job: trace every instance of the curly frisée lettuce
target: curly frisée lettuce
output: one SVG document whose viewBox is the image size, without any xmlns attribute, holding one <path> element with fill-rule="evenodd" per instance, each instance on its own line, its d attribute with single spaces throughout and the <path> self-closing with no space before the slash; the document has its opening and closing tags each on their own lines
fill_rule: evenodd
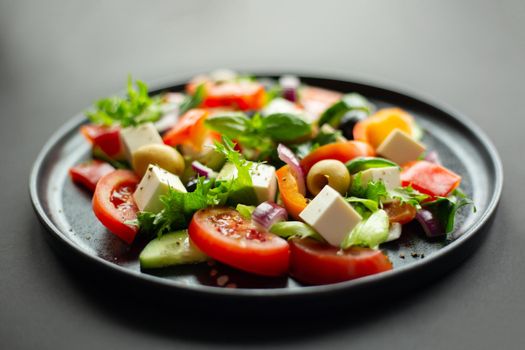
<svg viewBox="0 0 525 350">
<path fill-rule="evenodd" d="M 368 211 L 375 212 L 381 208 L 386 201 L 397 200 L 402 204 L 409 204 L 417 208 L 421 208 L 421 203 L 428 199 L 428 195 L 420 193 L 409 186 L 405 187 L 398 187 L 388 191 L 382 181 L 373 181 L 363 184 L 361 173 L 357 173 L 350 187 L 346 201 L 352 204 L 357 211 L 362 215 Z"/>
<path fill-rule="evenodd" d="M 86 115 L 92 123 L 109 126 L 114 125 L 119 125 L 123 127 L 134 126 L 144 123 L 157 121 L 162 115 L 161 99 L 159 96 L 151 97 L 148 94 L 148 89 L 146 84 L 139 80 L 134 81 L 137 89 L 135 89 L 131 76 L 129 76 L 127 86 L 127 98 L 115 96 L 101 99 L 96 102 L 94 110 L 86 112 Z"/>
<path fill-rule="evenodd" d="M 217 143 L 215 145 L 217 151 L 225 155 L 228 161 L 234 164 L 237 169 L 238 176 L 227 181 L 216 181 L 212 179 L 205 182 L 205 177 L 199 177 L 195 190 L 192 192 L 183 193 L 171 189 L 166 195 L 159 197 L 164 207 L 159 213 L 141 212 L 137 213 L 137 221 L 141 231 L 161 235 L 165 233 L 181 229 L 187 228 L 190 221 L 194 213 L 199 210 L 212 206 L 221 206 L 231 202 L 231 196 L 240 189 L 253 186 L 249 170 L 253 163 L 245 160 L 241 154 L 234 149 L 234 143 L 228 138 L 223 136 L 223 144 Z"/>
</svg>

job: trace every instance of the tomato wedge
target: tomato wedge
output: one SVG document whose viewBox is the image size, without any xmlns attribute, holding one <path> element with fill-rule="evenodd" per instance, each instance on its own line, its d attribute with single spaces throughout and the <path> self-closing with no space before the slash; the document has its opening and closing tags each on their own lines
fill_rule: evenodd
<svg viewBox="0 0 525 350">
<path fill-rule="evenodd" d="M 190 144 L 195 150 L 200 150 L 206 137 L 204 122 L 208 115 L 208 111 L 204 109 L 191 109 L 183 115 L 181 117 L 171 130 L 166 133 L 163 138 L 164 143 L 171 146 L 186 144 Z"/>
<path fill-rule="evenodd" d="M 415 207 L 407 203 L 401 204 L 398 200 L 390 203 L 385 204 L 383 208 L 386 212 L 388 216 L 391 223 L 396 222 L 401 224 L 405 224 L 412 221 L 416 216 L 416 212 L 417 212 Z"/>
<path fill-rule="evenodd" d="M 449 195 L 452 191 L 458 187 L 461 181 L 461 176 L 442 166 L 437 164 L 422 160 L 407 163 L 403 168 L 401 174 L 401 181 L 403 186 L 410 186 L 419 191 L 434 197 L 438 196 L 445 197 Z"/>
<path fill-rule="evenodd" d="M 279 190 L 282 201 L 288 212 L 294 219 L 300 220 L 299 215 L 304 209 L 308 205 L 307 200 L 299 191 L 296 178 L 292 173 L 288 165 L 285 165 L 276 171 L 276 175 L 278 183 Z"/>
<path fill-rule="evenodd" d="M 381 251 L 372 249 L 355 247 L 342 251 L 338 248 L 308 238 L 304 239 L 299 239 L 295 238 L 290 241 L 290 273 L 294 278 L 303 283 L 314 285 L 327 284 L 340 282 L 378 273 L 392 269 L 392 265 L 388 258 Z"/>
<path fill-rule="evenodd" d="M 93 192 L 94 191 L 99 180 L 105 175 L 115 170 L 109 163 L 98 160 L 91 160 L 93 161 L 88 161 L 75 166 L 70 169 L 69 172 L 72 181 L 83 186 Z"/>
<path fill-rule="evenodd" d="M 197 211 L 194 215 L 188 229 L 189 235 L 193 243 L 206 254 L 216 260 L 244 271 L 266 276 L 281 276 L 287 274 L 289 263 L 289 246 L 285 240 L 254 225 L 250 220 L 243 217 L 235 210 L 228 208 L 208 208 Z"/>
<path fill-rule="evenodd" d="M 301 165 L 306 174 L 314 164 L 322 160 L 329 159 L 334 159 L 339 160 L 344 163 L 357 157 L 370 156 L 374 156 L 375 154 L 374 150 L 366 143 L 358 141 L 348 141 L 344 142 L 334 143 L 322 146 L 316 149 L 304 158 L 301 161 Z"/>
<path fill-rule="evenodd" d="M 409 113 L 399 108 L 386 108 L 378 111 L 369 117 L 357 123 L 354 128 L 353 131 L 354 140 L 358 140 L 369 143 L 375 150 L 389 134 L 395 129 L 399 129 L 410 135 L 414 135 L 414 119 Z"/>
<path fill-rule="evenodd" d="M 112 158 L 116 159 L 123 154 L 120 137 L 120 129 L 116 127 L 111 127 L 111 128 L 99 125 L 92 124 L 83 125 L 80 129 L 81 133 L 91 142 L 94 147 L 98 147 L 107 155 Z"/>
<path fill-rule="evenodd" d="M 125 222 L 136 219 L 138 210 L 132 195 L 140 179 L 133 172 L 128 170 L 116 170 L 100 178 L 96 187 L 92 203 L 94 213 L 103 225 L 111 232 L 116 235 L 129 244 L 132 243 L 138 231 L 138 227 Z"/>
</svg>

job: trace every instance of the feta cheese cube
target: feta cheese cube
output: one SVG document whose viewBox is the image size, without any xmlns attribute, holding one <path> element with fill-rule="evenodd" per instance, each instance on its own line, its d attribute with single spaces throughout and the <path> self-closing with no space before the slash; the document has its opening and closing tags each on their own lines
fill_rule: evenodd
<svg viewBox="0 0 525 350">
<path fill-rule="evenodd" d="M 250 170 L 251 179 L 252 181 L 253 189 L 257 198 L 257 202 L 261 203 L 265 201 L 274 201 L 277 190 L 277 182 L 275 172 L 275 167 L 264 164 L 258 164 L 254 163 Z M 221 170 L 216 180 L 229 180 L 237 177 L 237 169 L 233 163 L 226 163 Z"/>
<path fill-rule="evenodd" d="M 127 158 L 131 163 L 133 153 L 141 147 L 145 145 L 154 144 L 163 144 L 163 141 L 158 131 L 153 123 L 146 123 L 135 127 L 129 127 L 122 129 L 120 133 L 125 152 Z"/>
<path fill-rule="evenodd" d="M 334 246 L 339 247 L 345 238 L 358 223 L 362 221 L 362 217 L 356 212 L 350 204 L 346 202 L 342 196 L 335 190 L 327 185 L 321 191 L 307 206 L 298 216 L 312 227 L 330 244 Z"/>
<path fill-rule="evenodd" d="M 163 205 L 159 196 L 167 194 L 170 188 L 177 191 L 185 193 L 187 192 L 179 177 L 155 165 L 149 165 L 148 169 L 138 185 L 133 195 L 135 201 L 139 210 L 142 211 L 147 211 L 156 213 L 163 209 Z"/>
<path fill-rule="evenodd" d="M 300 115 L 305 112 L 295 104 L 283 98 L 274 98 L 262 111 L 262 115 L 265 116 L 272 114 L 279 113 L 288 113 L 296 115 Z"/>
<path fill-rule="evenodd" d="M 426 148 L 424 145 L 410 137 L 409 135 L 398 129 L 393 130 L 379 146 L 376 151 L 380 155 L 395 162 L 400 165 L 403 165 L 411 161 L 417 160 L 420 155 L 422 155 Z"/>
<path fill-rule="evenodd" d="M 362 184 L 366 184 L 369 182 L 375 182 L 382 181 L 384 184 L 387 190 L 392 190 L 396 188 L 401 186 L 400 173 L 400 169 L 397 167 L 385 167 L 383 168 L 374 168 L 370 169 L 360 172 Z"/>
</svg>

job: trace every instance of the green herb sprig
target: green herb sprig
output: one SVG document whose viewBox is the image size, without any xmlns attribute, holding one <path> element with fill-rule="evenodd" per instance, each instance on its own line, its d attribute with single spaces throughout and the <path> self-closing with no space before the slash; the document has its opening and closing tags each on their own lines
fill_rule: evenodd
<svg viewBox="0 0 525 350">
<path fill-rule="evenodd" d="M 94 110 L 86 112 L 86 115 L 92 123 L 110 126 L 115 125 L 119 125 L 123 127 L 134 126 L 144 123 L 157 121 L 160 117 L 162 113 L 161 104 L 161 99 L 156 96 L 151 98 L 148 94 L 147 84 L 137 79 L 134 84 L 131 76 L 129 76 L 127 84 L 127 98 L 115 96 L 101 99 L 96 102 Z"/>
</svg>

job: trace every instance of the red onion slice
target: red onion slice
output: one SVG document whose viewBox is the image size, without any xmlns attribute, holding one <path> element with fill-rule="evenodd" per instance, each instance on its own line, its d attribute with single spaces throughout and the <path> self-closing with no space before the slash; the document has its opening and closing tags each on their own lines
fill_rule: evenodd
<svg viewBox="0 0 525 350">
<path fill-rule="evenodd" d="M 208 167 L 197 161 L 193 161 L 191 165 L 192 165 L 192 169 L 199 175 L 197 176 L 203 176 L 207 178 L 215 178 L 217 175 L 217 173 Z"/>
<path fill-rule="evenodd" d="M 298 187 L 298 191 L 303 195 L 306 195 L 305 178 L 304 173 L 300 165 L 299 159 L 296 156 L 291 150 L 282 144 L 279 144 L 277 148 L 279 158 L 289 166 L 293 174 L 296 179 Z"/>
<path fill-rule="evenodd" d="M 432 163 L 440 165 L 441 163 L 439 156 L 439 154 L 434 150 L 430 151 L 425 155 L 425 160 Z"/>
<path fill-rule="evenodd" d="M 431 238 L 441 236 L 445 234 L 444 230 L 442 229 L 441 225 L 438 220 L 431 211 L 425 209 L 421 209 L 417 211 L 416 218 L 421 225 L 427 237 Z"/>
<path fill-rule="evenodd" d="M 283 90 L 282 94 L 283 98 L 292 102 L 297 102 L 297 89 L 298 89 L 300 85 L 300 81 L 298 77 L 289 75 L 284 75 L 286 76 L 282 76 L 279 80 L 279 83 L 281 86 Z"/>
<path fill-rule="evenodd" d="M 288 216 L 287 211 L 282 207 L 273 202 L 267 201 L 258 205 L 252 214 L 252 220 L 263 227 L 268 230 L 274 224 L 281 221 L 285 221 Z"/>
</svg>

